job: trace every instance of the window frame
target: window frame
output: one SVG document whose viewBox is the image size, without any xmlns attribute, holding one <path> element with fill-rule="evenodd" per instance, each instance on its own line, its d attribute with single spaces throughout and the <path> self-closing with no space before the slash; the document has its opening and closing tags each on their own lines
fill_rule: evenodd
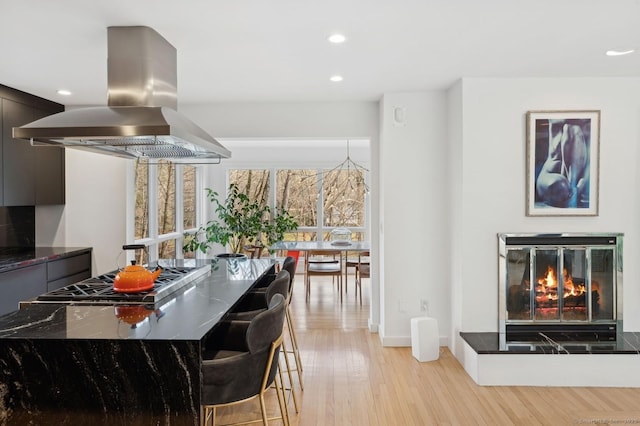
<svg viewBox="0 0 640 426">
<path fill-rule="evenodd" d="M 205 168 L 201 165 L 187 165 L 195 168 L 195 211 L 196 215 L 194 228 L 184 229 L 184 198 L 183 194 L 184 172 L 184 165 L 180 163 L 174 163 L 176 176 L 175 177 L 175 230 L 165 234 L 159 234 L 158 225 L 158 160 L 150 159 L 148 163 L 148 180 L 147 184 L 148 210 L 148 236 L 140 239 L 135 239 L 135 223 L 137 219 L 135 215 L 135 198 L 137 189 L 135 180 L 136 164 L 134 160 L 129 169 L 130 179 L 128 179 L 130 191 L 128 212 L 127 217 L 127 241 L 131 241 L 135 244 L 143 244 L 147 246 L 148 262 L 153 263 L 158 262 L 159 244 L 165 241 L 175 240 L 175 259 L 184 259 L 182 248 L 184 241 L 184 233 L 196 231 L 203 218 L 204 196 L 203 184 Z M 126 252 L 127 261 L 134 260 L 134 252 Z"/>
<path fill-rule="evenodd" d="M 273 164 L 268 165 L 250 164 L 236 164 L 230 165 L 225 169 L 226 189 L 230 183 L 230 175 L 232 170 L 268 170 L 270 174 L 269 178 L 271 190 L 269 193 L 269 206 L 275 212 L 277 187 L 277 172 L 281 170 L 315 170 L 318 177 L 316 184 L 316 192 L 317 196 L 316 205 L 318 223 L 314 227 L 304 226 L 299 226 L 296 233 L 315 233 L 317 239 L 337 228 L 344 228 L 348 229 L 353 233 L 359 233 L 363 235 L 363 240 L 368 241 L 370 237 L 370 196 L 365 192 L 363 205 L 364 213 L 364 225 L 359 227 L 351 226 L 324 226 L 324 197 L 323 184 L 326 173 L 335 168 L 335 164 L 319 164 L 315 164 L 297 165 L 289 167 L 287 165 Z M 364 173 L 365 184 L 369 185 L 370 173 Z"/>
</svg>

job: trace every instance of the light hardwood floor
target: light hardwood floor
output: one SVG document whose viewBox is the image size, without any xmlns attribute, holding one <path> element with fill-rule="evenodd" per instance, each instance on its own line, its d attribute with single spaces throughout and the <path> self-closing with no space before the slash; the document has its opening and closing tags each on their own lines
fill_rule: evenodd
<svg viewBox="0 0 640 426">
<path fill-rule="evenodd" d="M 297 415 L 294 410 L 293 402 L 289 397 L 290 424 L 299 426 L 362 425 L 544 425 L 596 424 L 601 425 L 640 424 L 640 389 L 617 388 L 523 387 L 485 387 L 476 385 L 446 347 L 441 348 L 439 361 L 420 363 L 411 356 L 411 348 L 382 348 L 377 334 L 370 333 L 367 328 L 369 309 L 368 280 L 365 280 L 362 307 L 356 302 L 352 276 L 349 277 L 348 293 L 341 305 L 331 282 L 314 276 L 310 302 L 305 302 L 303 275 L 297 273 L 292 308 L 303 364 L 304 391 L 300 392 L 295 379 L 294 384 L 301 407 Z M 259 418 L 258 402 L 227 410 L 218 420 L 222 423 L 250 416 Z M 274 394 L 267 399 L 273 413 L 277 413 L 277 404 Z"/>
</svg>

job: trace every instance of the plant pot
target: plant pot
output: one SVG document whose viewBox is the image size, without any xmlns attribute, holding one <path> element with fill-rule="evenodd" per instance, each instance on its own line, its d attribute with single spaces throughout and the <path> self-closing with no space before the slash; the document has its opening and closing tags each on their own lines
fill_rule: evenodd
<svg viewBox="0 0 640 426">
<path fill-rule="evenodd" d="M 244 254 L 240 253 L 221 253 L 214 256 L 218 258 L 229 259 L 245 259 L 248 257 Z"/>
</svg>

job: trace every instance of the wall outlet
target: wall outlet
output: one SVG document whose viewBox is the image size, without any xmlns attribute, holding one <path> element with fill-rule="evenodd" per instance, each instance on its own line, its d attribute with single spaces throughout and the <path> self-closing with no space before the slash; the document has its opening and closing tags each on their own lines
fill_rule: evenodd
<svg viewBox="0 0 640 426">
<path fill-rule="evenodd" d="M 428 300 L 424 299 L 421 299 L 420 302 L 420 311 L 423 312 L 427 312 L 429 311 L 429 307 Z"/>
</svg>

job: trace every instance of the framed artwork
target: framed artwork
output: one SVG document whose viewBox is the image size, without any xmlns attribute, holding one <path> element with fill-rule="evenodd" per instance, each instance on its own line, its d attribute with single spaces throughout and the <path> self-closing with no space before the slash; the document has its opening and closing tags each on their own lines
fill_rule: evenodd
<svg viewBox="0 0 640 426">
<path fill-rule="evenodd" d="M 599 145 L 600 111 L 596 110 L 585 111 L 528 111 L 526 119 L 527 145 L 527 201 L 526 212 L 527 216 L 598 216 L 599 168 Z"/>
</svg>

